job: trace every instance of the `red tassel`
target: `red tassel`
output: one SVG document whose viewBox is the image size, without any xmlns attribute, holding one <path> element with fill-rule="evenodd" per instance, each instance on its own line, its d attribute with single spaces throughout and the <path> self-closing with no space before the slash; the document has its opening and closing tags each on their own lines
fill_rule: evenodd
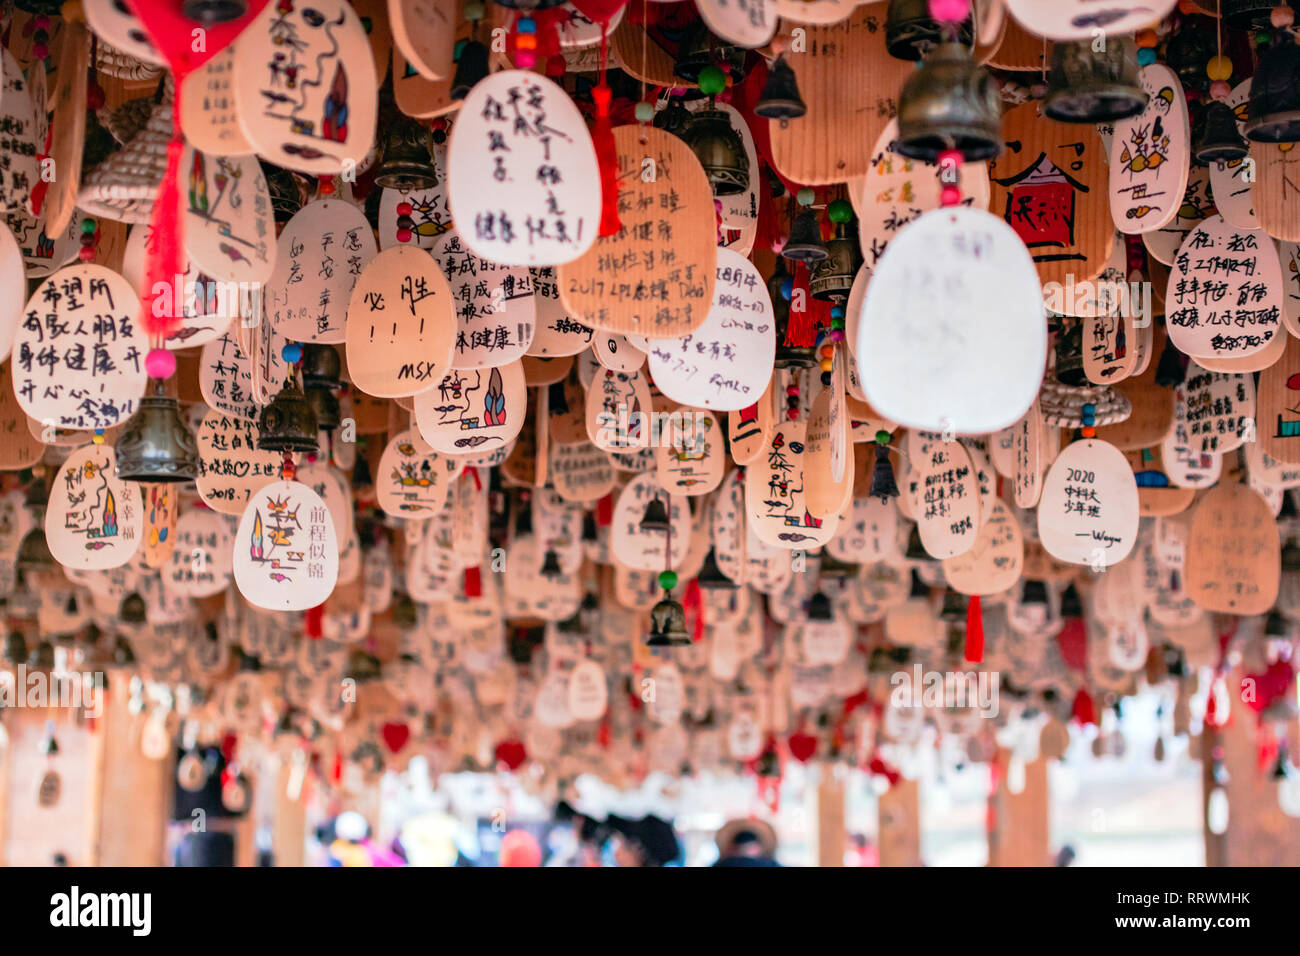
<svg viewBox="0 0 1300 956">
<path fill-rule="evenodd" d="M 809 288 L 809 273 L 802 263 L 796 263 L 794 267 L 791 300 L 791 305 L 785 338 L 783 345 L 792 348 L 812 349 L 816 344 L 815 321 L 811 308 L 813 300 Z M 796 303 L 802 305 L 801 309 L 795 309 Z"/>
<path fill-rule="evenodd" d="M 476 598 L 482 596 L 481 570 L 478 566 L 465 569 L 463 579 L 465 596 L 471 598 Z"/>
<path fill-rule="evenodd" d="M 1082 724 L 1097 724 L 1095 705 L 1091 697 L 1084 688 L 1080 688 L 1074 700 L 1072 708 L 1072 717 Z"/>
<path fill-rule="evenodd" d="M 1083 620 L 1079 618 L 1071 618 L 1066 620 L 1062 629 L 1057 635 L 1056 639 L 1064 662 L 1073 670 L 1081 672 L 1086 669 L 1087 661 L 1087 634 L 1085 625 Z"/>
<path fill-rule="evenodd" d="M 599 233 L 601 237 L 615 236 L 623 229 L 618 214 L 617 154 L 609 112 L 612 92 L 608 86 L 602 85 L 592 88 L 592 95 L 595 106 L 595 120 L 592 136 L 600 171 L 602 196 L 602 207 Z"/>
<path fill-rule="evenodd" d="M 983 662 L 984 652 L 984 633 L 980 598 L 977 594 L 970 598 L 967 610 L 966 629 L 965 658 L 967 662 L 977 664 Z"/>
<path fill-rule="evenodd" d="M 613 498 L 612 493 L 600 498 L 597 504 L 597 524 L 602 527 L 607 527 L 612 524 L 613 506 Z"/>
<path fill-rule="evenodd" d="M 150 222 L 152 248 L 147 258 L 140 324 L 156 343 L 166 339 L 179 328 L 184 315 L 177 315 L 174 303 L 179 298 L 170 291 L 179 276 L 184 275 L 183 241 L 183 219 L 180 213 L 179 177 L 184 144 L 180 121 L 180 97 L 178 93 L 173 106 L 173 135 L 168 144 L 166 169 L 156 195 Z"/>
<path fill-rule="evenodd" d="M 315 607 L 307 609 L 304 613 L 304 630 L 308 638 L 313 639 L 318 639 L 322 637 L 323 631 L 322 623 L 324 603 Z"/>
</svg>

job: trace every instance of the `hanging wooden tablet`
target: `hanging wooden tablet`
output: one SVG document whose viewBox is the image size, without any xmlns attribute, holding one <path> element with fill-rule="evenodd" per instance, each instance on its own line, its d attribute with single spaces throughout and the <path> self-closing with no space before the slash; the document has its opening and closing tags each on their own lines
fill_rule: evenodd
<svg viewBox="0 0 1300 956">
<path fill-rule="evenodd" d="M 1067 446 L 1048 470 L 1038 508 L 1039 539 L 1049 554 L 1062 561 L 1099 568 L 1111 567 L 1127 557 L 1136 541 L 1139 528 L 1139 507 L 1137 486 L 1134 475 L 1122 453 L 1111 444 L 1093 439 L 1082 439 Z"/>
<path fill-rule="evenodd" d="M 186 511 L 175 526 L 175 546 L 163 577 L 169 590 L 188 597 L 203 598 L 223 591 L 233 575 L 233 552 L 235 541 L 232 522 L 224 516 L 209 510 L 195 509 Z"/>
<path fill-rule="evenodd" d="M 988 596 L 1002 592 L 1015 585 L 1022 572 L 1025 547 L 1020 523 L 1003 502 L 995 500 L 990 516 L 982 525 L 972 547 L 963 554 L 945 559 L 943 563 L 945 578 L 949 586 L 961 594 Z"/>
<path fill-rule="evenodd" d="M 1187 546 L 1184 578 L 1187 594 L 1196 604 L 1209 611 L 1239 615 L 1263 614 L 1273 606 L 1278 594 L 1280 569 L 1280 541 L 1269 506 L 1259 494 L 1243 483 L 1221 483 L 1204 494 L 1194 514 Z"/>
<path fill-rule="evenodd" d="M 395 518 L 422 519 L 440 511 L 445 505 L 452 482 L 460 471 L 460 464 L 453 459 L 438 453 L 424 441 L 416 429 L 409 429 L 394 436 L 386 446 L 375 475 L 375 482 L 378 504 L 385 513 Z"/>
<path fill-rule="evenodd" d="M 663 393 L 680 403 L 724 411 L 736 411 L 754 403 L 765 390 L 772 375 L 775 343 L 775 322 L 766 283 L 752 263 L 731 250 L 719 248 L 712 304 L 701 327 L 677 339 L 649 339 L 648 361 L 651 376 Z"/>
<path fill-rule="evenodd" d="M 727 103 L 716 103 L 715 108 L 724 113 L 733 130 L 740 136 L 746 157 L 748 173 L 748 185 L 746 189 L 735 194 L 719 197 L 718 219 L 721 226 L 745 233 L 749 244 L 747 248 L 739 248 L 745 240 L 737 240 L 735 244 L 727 244 L 735 251 L 747 257 L 757 231 L 760 203 L 760 192 L 763 182 L 760 163 L 752 134 L 744 118 L 736 108 Z"/>
<path fill-rule="evenodd" d="M 652 35 L 642 24 L 625 17 L 609 33 L 609 51 L 611 58 L 617 60 L 624 72 L 636 79 L 655 86 L 691 88 L 696 85 L 675 74 L 674 70 L 675 56 L 666 49 L 657 33 Z"/>
<path fill-rule="evenodd" d="M 1260 222 L 1255 212 L 1253 185 L 1256 179 L 1256 167 L 1249 161 L 1249 157 L 1235 160 L 1211 164 L 1209 168 L 1210 187 L 1218 212 L 1229 222 L 1241 228 L 1255 229 L 1260 227 Z M 1237 122 L 1238 132 L 1244 136 L 1244 123 L 1249 118 L 1251 79 L 1247 78 L 1234 87 L 1224 102 L 1233 109 Z"/>
<path fill-rule="evenodd" d="M 384 249 L 395 247 L 416 246 L 421 249 L 430 250 L 441 236 L 453 227 L 446 199 L 446 179 L 441 179 L 438 185 L 424 189 L 413 189 L 404 193 L 395 189 L 382 189 L 380 196 L 378 222 L 379 248 Z M 409 243 L 400 243 L 396 236 L 398 230 L 396 206 L 403 202 L 410 203 L 412 208 L 410 215 L 413 221 L 412 237 Z M 445 170 L 445 163 L 438 161 L 439 150 L 434 149 L 435 164 L 440 171 Z"/>
<path fill-rule="evenodd" d="M 349 379 L 358 388 L 371 395 L 393 397 L 417 395 L 434 387 L 450 366 L 456 328 L 451 291 L 444 275 L 429 255 L 418 248 L 400 246 L 383 251 L 365 266 L 350 294 L 345 332 Z"/>
<path fill-rule="evenodd" d="M 120 567 L 133 559 L 143 538 L 143 509 L 139 483 L 122 481 L 117 475 L 115 450 L 108 444 L 91 444 L 76 450 L 61 466 L 52 484 L 45 519 L 45 536 L 53 557 L 64 567 L 97 570 Z"/>
<path fill-rule="evenodd" d="M 1024 416 L 1010 428 L 1012 442 L 1013 496 L 1016 505 L 1021 508 L 1030 508 L 1036 505 L 1041 494 L 1043 474 L 1046 464 L 1043 446 L 1046 432 L 1039 403 L 1035 400 Z"/>
<path fill-rule="evenodd" d="M 806 421 L 788 421 L 774 427 L 771 437 L 765 444 L 763 456 L 746 467 L 745 492 L 748 527 L 766 545 L 791 550 L 801 550 L 825 544 L 834 534 L 838 520 L 836 516 L 816 518 L 808 511 L 804 494 Z"/>
<path fill-rule="evenodd" d="M 440 383 L 415 397 L 415 415 L 421 437 L 436 451 L 449 454 L 463 454 L 469 451 L 503 447 L 513 440 L 523 426 L 526 401 L 526 388 L 522 367 L 517 362 L 499 367 L 449 371 Z"/>
<path fill-rule="evenodd" d="M 526 267 L 499 264 L 482 258 L 466 249 L 458 232 L 453 229 L 442 236 L 430 252 L 447 279 L 455 306 L 457 326 L 453 347 L 452 367 L 462 369 L 500 366 L 518 360 L 526 351 L 533 340 L 536 312 L 532 275 Z"/>
<path fill-rule="evenodd" d="M 269 4 L 240 34 L 237 51 L 241 69 L 234 71 L 234 93 L 239 121 L 247 140 L 261 156 L 280 166 L 313 175 L 339 175 L 360 165 L 375 142 L 378 90 L 374 62 L 361 21 L 347 0 L 317 0 L 312 5 L 295 7 L 291 2 Z"/>
<path fill-rule="evenodd" d="M 827 544 L 827 550 L 839 560 L 856 563 L 886 560 L 896 555 L 897 543 L 898 512 L 892 501 L 885 501 L 877 497 L 856 496 L 856 490 L 849 515 L 839 524 L 836 536 Z"/>
<path fill-rule="evenodd" d="M 1094 0 L 1003 0 L 1010 14 L 1030 33 L 1055 40 L 1094 39 L 1103 34 L 1110 35 L 1127 33 L 1161 21 L 1174 7 L 1177 0 L 1153 0 L 1134 6 L 1113 0 L 1099 3 Z"/>
<path fill-rule="evenodd" d="M 99 264 L 80 263 L 64 268 L 40 283 L 26 305 L 23 321 L 16 333 L 12 350 L 13 385 L 19 404 L 27 414 L 44 424 L 77 429 L 107 428 L 133 416 L 147 380 L 144 357 L 150 347 L 139 321 L 139 299 L 123 277 Z"/>
<path fill-rule="evenodd" d="M 1209 487 L 1217 481 L 1222 469 L 1223 454 L 1201 451 L 1199 440 L 1193 439 L 1185 410 L 1185 400 L 1180 398 L 1177 403 L 1174 429 L 1161 445 L 1159 459 L 1169 483 L 1180 488 L 1196 488 Z"/>
<path fill-rule="evenodd" d="M 36 143 L 36 113 L 25 76 L 11 53 L 6 49 L 0 52 L 3 59 L 3 74 L 0 86 L 0 124 L 6 132 L 0 143 L 0 209 L 31 208 L 29 204 L 31 191 L 42 178 L 42 170 L 38 167 L 37 154 L 45 148 L 43 143 Z M 72 174 L 75 170 L 59 170 L 64 175 Z"/>
<path fill-rule="evenodd" d="M 267 183 L 260 164 L 255 156 L 209 156 L 188 146 L 183 154 L 181 168 L 185 171 L 187 186 L 182 201 L 186 255 L 194 268 L 214 279 L 256 288 L 271 276 L 277 257 L 274 220 Z"/>
<path fill-rule="evenodd" d="M 1258 438 L 1261 450 L 1277 461 L 1300 465 L 1300 341 L 1294 335 L 1285 335 L 1286 346 L 1282 356 L 1277 362 L 1263 371 L 1258 382 L 1257 406 Z"/>
<path fill-rule="evenodd" d="M 5 361 L 0 367 L 0 470 L 18 470 L 30 467 L 42 459 L 44 445 L 39 436 L 31 434 L 27 426 L 27 418 L 16 398 L 12 379 L 11 362 Z"/>
<path fill-rule="evenodd" d="M 86 20 L 92 32 L 108 44 L 145 63 L 156 66 L 166 66 L 166 61 L 151 41 L 140 19 L 127 4 L 113 0 L 82 0 Z"/>
<path fill-rule="evenodd" d="M 206 345 L 227 330 L 235 319 L 251 322 L 254 309 L 260 311 L 259 287 L 252 284 L 218 283 L 196 269 L 192 263 L 186 262 L 181 281 L 183 289 L 172 286 L 173 306 L 176 312 L 183 313 L 179 326 L 164 339 L 163 345 L 173 351 Z M 122 258 L 121 274 L 137 290 L 144 288 L 146 261 L 154 246 L 152 229 L 147 223 L 131 227 Z M 179 302 L 174 301 L 177 292 L 181 293 Z"/>
<path fill-rule="evenodd" d="M 199 384 L 204 401 L 212 408 L 251 422 L 258 420 L 262 406 L 266 404 L 255 385 L 253 365 L 236 342 L 233 334 L 225 332 L 203 347 L 199 362 Z M 283 384 L 288 369 L 282 360 L 271 367 L 270 386 L 277 391 Z"/>
<path fill-rule="evenodd" d="M 1269 143 L 1251 142 L 1249 159 L 1254 162 L 1255 178 L 1252 188 L 1252 202 L 1263 230 L 1276 239 L 1295 242 L 1300 240 L 1300 153 L 1294 149 L 1295 143 Z"/>
<path fill-rule="evenodd" d="M 1284 296 L 1281 264 L 1275 244 L 1263 230 L 1248 230 L 1230 225 L 1220 214 L 1207 219 L 1189 233 L 1172 268 L 1165 297 L 1168 333 L 1175 346 L 1191 356 L 1243 357 L 1262 350 L 1276 334 L 1286 334 L 1281 322 Z"/>
<path fill-rule="evenodd" d="M 656 473 L 660 486 L 671 493 L 687 497 L 699 496 L 713 491 L 724 478 L 726 462 L 721 431 L 721 415 L 706 410 L 689 408 L 680 410 L 681 424 L 672 418 L 667 426 L 661 426 L 660 442 L 656 449 Z"/>
<path fill-rule="evenodd" d="M 603 497 L 614 489 L 616 482 L 615 472 L 610 463 L 608 455 L 592 444 L 586 441 L 576 444 L 552 444 L 549 472 L 556 492 L 568 501 L 578 503 L 591 503 Z"/>
<path fill-rule="evenodd" d="M 1147 251 L 1159 261 L 1167 265 L 1175 264 L 1177 254 L 1189 232 L 1207 218 L 1217 213 L 1210 187 L 1210 168 L 1193 163 L 1190 171 L 1182 202 L 1169 222 L 1159 229 L 1143 233 L 1142 238 Z"/>
<path fill-rule="evenodd" d="M 974 471 L 967 449 L 957 441 L 942 441 L 941 436 L 913 432 L 909 436 L 908 470 L 902 491 L 909 497 L 923 546 L 931 557 L 941 560 L 964 554 L 973 547 L 979 533 L 981 505 Z"/>
<path fill-rule="evenodd" d="M 838 407 L 835 402 L 835 390 L 833 385 L 821 390 L 813 400 L 807 423 L 805 460 L 805 500 L 809 513 L 818 518 L 830 518 L 840 513 L 852 501 L 854 470 L 841 461 L 838 479 L 832 461 L 836 447 L 851 454 L 847 436 L 847 417 L 843 411 L 842 394 Z"/>
<path fill-rule="evenodd" d="M 625 373 L 606 370 L 596 378 L 588 389 L 586 397 L 586 425 L 588 438 L 599 448 L 606 451 L 623 451 L 644 447 L 650 442 L 652 403 L 645 377 L 639 372 Z"/>
<path fill-rule="evenodd" d="M 1257 442 L 1244 445 L 1247 468 L 1252 485 L 1260 485 L 1278 489 L 1284 489 L 1300 486 L 1300 466 L 1287 465 L 1264 453 Z"/>
<path fill-rule="evenodd" d="M 883 415 L 906 426 L 933 431 L 955 430 L 958 434 L 985 434 L 1008 426 L 1024 415 L 1036 396 L 1046 355 L 1046 331 L 1039 278 L 1029 253 L 1011 227 L 995 216 L 975 209 L 952 208 L 929 212 L 900 232 L 889 245 L 873 275 L 864 300 L 855 355 L 867 399 Z"/>
<path fill-rule="evenodd" d="M 1180 424 L 1179 413 L 1184 414 L 1188 443 L 1195 452 L 1221 454 L 1236 449 L 1249 437 L 1254 437 L 1256 406 L 1256 391 L 1253 377 L 1248 374 L 1209 372 L 1202 369 L 1193 361 L 1189 363 L 1184 382 L 1175 389 L 1175 427 Z"/>
<path fill-rule="evenodd" d="M 897 113 L 896 96 L 915 66 L 890 56 L 884 46 L 883 9 L 875 4 L 858 8 L 839 23 L 804 28 L 803 43 L 806 51 L 788 57 L 808 113 L 783 125 L 771 124 L 770 131 L 773 164 L 787 179 L 807 185 L 820 185 L 847 181 L 870 174 L 873 149 L 888 120 Z M 786 26 L 781 34 L 789 40 L 791 28 Z"/>
<path fill-rule="evenodd" d="M 235 539 L 234 550 L 234 578 L 239 591 L 250 604 L 271 610 L 300 611 L 321 605 L 334 589 L 339 570 L 339 544 L 333 522 L 325 503 L 308 487 L 298 482 L 277 481 L 256 492 L 245 508 Z"/>
<path fill-rule="evenodd" d="M 1109 159 L 1109 187 L 1112 217 L 1116 228 L 1125 235 L 1150 232 L 1167 224 L 1177 212 L 1185 192 L 1190 162 L 1190 132 L 1186 100 L 1178 77 L 1168 66 L 1157 63 L 1142 68 L 1142 84 L 1149 97 L 1147 107 L 1142 113 L 1116 123 Z"/>
<path fill-rule="evenodd" d="M 1107 190 L 1107 168 L 1103 144 L 1092 126 L 1059 123 L 1040 113 L 1040 102 L 1030 101 L 1012 109 L 1003 117 L 1002 135 L 1006 148 L 989 165 L 990 211 L 1007 222 L 1028 247 L 1043 283 L 1082 283 L 1095 279 L 1103 270 L 1112 251 L 1114 236 Z"/>
<path fill-rule="evenodd" d="M 179 499 L 179 489 L 176 483 L 151 483 L 142 485 L 143 525 L 143 538 L 140 550 L 140 558 L 148 568 L 161 568 L 169 562 L 177 541 L 176 529 L 178 521 Z"/>
<path fill-rule="evenodd" d="M 200 68 L 192 72 L 182 84 L 179 92 L 181 124 L 188 145 L 208 156 L 235 156 L 253 153 L 254 149 L 244 135 L 240 125 L 234 97 L 235 49 L 232 45 L 214 55 Z"/>
<path fill-rule="evenodd" d="M 373 232 L 358 207 L 340 199 L 319 199 L 301 208 L 282 229 L 278 240 L 275 267 L 265 289 L 265 315 L 277 332 L 293 342 L 340 343 L 346 339 L 346 322 L 351 293 L 364 268 L 378 254 Z"/>
<path fill-rule="evenodd" d="M 1117 245 L 1122 267 L 1108 266 L 1093 285 L 1094 293 L 1100 292 L 1100 297 L 1086 296 L 1079 311 L 1085 314 L 1080 319 L 1083 329 L 1083 367 L 1088 381 L 1100 385 L 1113 384 L 1130 377 L 1140 358 L 1134 345 L 1137 338 L 1136 322 L 1150 320 L 1137 314 L 1130 301 L 1122 270 L 1123 247 Z"/>
<path fill-rule="evenodd" d="M 387 9 L 393 42 L 422 76 L 434 80 L 450 78 L 454 69 L 453 56 L 457 4 L 431 0 L 388 0 Z"/>
<path fill-rule="evenodd" d="M 1132 412 L 1127 420 L 1115 424 L 1097 426 L 1097 437 L 1123 450 L 1131 450 L 1160 444 L 1173 428 L 1174 408 L 1173 391 L 1156 383 L 1155 379 L 1159 361 L 1153 358 L 1144 372 L 1132 376 L 1116 386 L 1131 402 Z M 1165 347 L 1165 330 L 1161 325 L 1155 332 L 1152 351 L 1158 357 Z"/>
<path fill-rule="evenodd" d="M 1012 71 L 1030 71 L 1038 73 L 1046 72 L 1050 64 L 1053 44 L 1044 38 L 1026 31 L 1014 18 L 1005 17 L 1001 41 L 993 52 L 989 53 L 984 61 L 994 68 Z"/>
<path fill-rule="evenodd" d="M 619 205 L 622 230 L 614 236 L 600 237 L 582 258 L 561 265 L 558 272 L 561 297 L 576 318 L 598 329 L 661 338 L 682 336 L 697 329 L 705 320 L 712 297 L 717 258 L 713 196 L 702 167 L 690 148 L 673 134 L 648 126 L 624 126 L 614 129 L 620 182 Z"/>
<path fill-rule="evenodd" d="M 656 572 L 678 565 L 686 556 L 692 533 L 690 510 L 685 496 L 665 493 L 654 474 L 636 476 L 617 496 L 610 532 L 610 553 L 616 563 L 629 569 Z M 650 501 L 656 497 L 664 504 L 669 518 L 670 531 L 644 529 L 639 525 Z"/>
<path fill-rule="evenodd" d="M 536 307 L 535 333 L 527 355 L 549 358 L 577 355 L 592 345 L 595 330 L 571 317 L 560 296 L 556 271 L 549 267 L 531 269 Z"/>
<path fill-rule="evenodd" d="M 60 33 L 60 69 L 57 73 L 50 103 L 52 122 L 49 152 L 55 174 L 46 191 L 41 210 L 46 226 L 51 233 L 61 233 L 72 222 L 81 178 L 86 129 L 86 111 L 80 107 L 87 102 L 87 68 L 92 41 L 83 21 L 65 20 Z M 39 135 L 35 142 L 38 149 L 44 149 L 44 137 Z M 44 116 L 43 109 L 37 111 L 37 122 Z"/>
<path fill-rule="evenodd" d="M 74 220 L 70 221 L 67 228 L 49 237 L 44 230 L 44 217 L 33 217 L 23 209 L 17 208 L 2 213 L 4 223 L 12 233 L 21 251 L 29 278 L 44 278 L 61 267 L 73 257 L 79 247 L 80 221 Z"/>
<path fill-rule="evenodd" d="M 254 422 L 215 410 L 208 410 L 195 432 L 200 461 L 200 471 L 195 483 L 200 495 L 210 508 L 225 514 L 242 515 L 245 506 L 256 491 L 279 477 L 282 461 L 280 453 L 257 450 L 258 428 Z"/>
</svg>

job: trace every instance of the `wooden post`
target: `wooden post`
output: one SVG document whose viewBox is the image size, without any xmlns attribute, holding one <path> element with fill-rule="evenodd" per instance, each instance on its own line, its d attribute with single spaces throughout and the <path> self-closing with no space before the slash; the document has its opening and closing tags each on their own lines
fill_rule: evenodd
<svg viewBox="0 0 1300 956">
<path fill-rule="evenodd" d="M 991 825 L 988 835 L 989 866 L 1046 866 L 1050 864 L 1050 816 L 1046 758 L 1040 757 L 1024 766 L 1024 788 L 1018 793 L 1012 793 L 1008 786 L 1008 769 L 1011 759 L 1010 751 L 999 750 L 997 765 L 1003 769 L 996 792 L 990 797 L 990 811 Z"/>
<path fill-rule="evenodd" d="M 288 786 L 294 770 L 291 760 L 282 758 L 278 763 L 275 782 L 275 792 L 272 827 L 272 851 L 276 867 L 302 867 L 305 861 L 306 809 L 302 794 L 296 799 L 291 799 L 288 793 Z"/>
<path fill-rule="evenodd" d="M 130 715 L 124 677 L 117 676 L 117 686 L 104 690 L 104 712 L 99 722 L 98 735 L 103 741 L 104 759 L 98 801 L 98 835 L 100 863 L 105 866 L 159 866 L 164 865 L 167 825 L 171 809 L 174 757 L 170 747 L 164 760 L 152 760 L 143 753 L 140 739 L 143 722 Z"/>
<path fill-rule="evenodd" d="M 844 780 L 834 772 L 833 767 L 823 767 L 821 778 L 811 796 L 815 802 L 813 821 L 815 830 L 814 849 L 816 867 L 843 867 L 846 848 L 846 817 L 845 802 L 846 790 Z"/>
<path fill-rule="evenodd" d="M 920 837 L 919 797 L 918 783 L 913 780 L 899 779 L 878 801 L 879 830 L 878 835 L 880 865 L 884 867 L 893 866 L 921 866 Z"/>
</svg>

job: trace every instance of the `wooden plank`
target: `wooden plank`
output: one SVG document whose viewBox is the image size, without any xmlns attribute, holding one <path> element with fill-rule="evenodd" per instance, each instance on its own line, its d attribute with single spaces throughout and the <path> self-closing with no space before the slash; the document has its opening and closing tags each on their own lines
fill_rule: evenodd
<svg viewBox="0 0 1300 956">
<path fill-rule="evenodd" d="M 1046 758 L 1040 757 L 1024 767 L 1024 786 L 1019 793 L 1012 793 L 1008 786 L 1008 774 L 1003 771 L 996 792 L 990 797 L 991 825 L 988 835 L 989 866 L 1045 866 L 1050 864 L 1050 816 Z M 1008 768 L 1011 757 L 1010 752 L 1000 750 L 998 767 Z"/>
<path fill-rule="evenodd" d="M 878 835 L 880 866 L 921 866 L 920 838 L 919 786 L 916 781 L 900 779 L 878 800 L 879 829 Z"/>
</svg>

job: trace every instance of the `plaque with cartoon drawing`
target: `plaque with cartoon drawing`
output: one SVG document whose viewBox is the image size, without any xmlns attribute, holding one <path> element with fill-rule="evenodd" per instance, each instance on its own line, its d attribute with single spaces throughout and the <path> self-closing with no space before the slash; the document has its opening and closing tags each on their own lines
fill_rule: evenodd
<svg viewBox="0 0 1300 956">
<path fill-rule="evenodd" d="M 304 610 L 321 605 L 334 589 L 339 569 L 339 545 L 333 521 L 325 502 L 307 486 L 296 482 L 278 481 L 262 488 L 253 495 L 243 513 L 234 545 L 234 577 L 240 592 L 252 605 L 272 610 Z"/>
<path fill-rule="evenodd" d="M 504 446 L 518 434 L 523 424 L 527 397 L 523 369 L 518 361 L 500 367 L 452 370 L 445 375 L 439 384 L 415 397 L 415 415 L 420 434 L 434 450 L 450 454 L 461 454 L 480 449 Z"/>
<path fill-rule="evenodd" d="M 45 536 L 52 555 L 63 567 L 90 570 L 102 570 L 124 566 L 136 553 L 143 537 L 143 506 L 139 484 L 123 481 L 117 476 L 115 451 L 107 444 L 91 444 L 75 451 L 60 468 L 51 489 L 45 520 Z"/>
</svg>

